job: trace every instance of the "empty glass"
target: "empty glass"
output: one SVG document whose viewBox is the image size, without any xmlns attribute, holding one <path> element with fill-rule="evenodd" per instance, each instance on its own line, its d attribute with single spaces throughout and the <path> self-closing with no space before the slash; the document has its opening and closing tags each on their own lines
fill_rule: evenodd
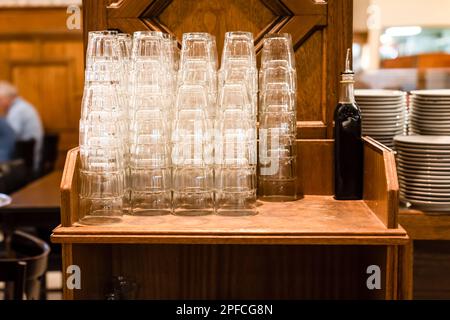
<svg viewBox="0 0 450 320">
<path fill-rule="evenodd" d="M 297 163 L 296 140 L 296 89 L 297 84 L 294 53 L 290 34 L 269 34 L 264 37 L 259 78 L 260 91 L 259 96 L 259 152 L 258 191 L 262 200 L 271 201 L 287 201 L 297 199 Z"/>
<path fill-rule="evenodd" d="M 120 49 L 117 32 L 109 31 L 89 32 L 86 65 L 85 85 L 83 97 L 80 124 L 80 188 L 79 192 L 80 200 L 80 222 L 86 224 L 101 224 L 117 222 L 121 221 L 125 191 L 124 185 L 125 173 L 125 148 L 126 118 L 125 113 L 126 107 L 121 101 L 120 96 L 122 92 L 120 75 L 123 71 L 125 60 L 124 54 Z"/>
<path fill-rule="evenodd" d="M 132 115 L 130 123 L 130 178 L 131 200 L 131 213 L 137 215 L 153 215 L 168 214 L 172 212 L 170 143 L 170 110 L 173 99 L 173 90 L 172 86 L 174 69 L 172 57 L 166 55 L 166 51 L 173 46 L 172 39 L 159 32 L 148 31 L 134 33 L 131 77 L 131 105 Z"/>
<path fill-rule="evenodd" d="M 177 111 L 173 126 L 172 138 L 173 190 L 173 206 L 175 214 L 186 215 L 201 215 L 214 213 L 213 156 L 212 128 L 207 115 L 208 97 L 208 91 L 203 85 L 181 85 L 178 89 L 177 95 L 176 108 Z"/>
<path fill-rule="evenodd" d="M 228 32 L 225 37 L 225 41 L 219 78 L 218 115 L 215 127 L 215 171 L 216 209 L 217 213 L 225 215 L 247 215 L 256 213 L 256 171 L 257 155 L 256 132 L 256 113 L 257 75 L 256 62 L 252 34 L 245 32 Z"/>
</svg>

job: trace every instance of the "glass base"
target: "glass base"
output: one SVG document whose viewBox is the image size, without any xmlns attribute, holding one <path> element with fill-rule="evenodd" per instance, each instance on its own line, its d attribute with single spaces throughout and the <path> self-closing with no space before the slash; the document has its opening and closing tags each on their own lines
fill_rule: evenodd
<svg viewBox="0 0 450 320">
<path fill-rule="evenodd" d="M 130 215 L 139 216 L 157 216 L 168 215 L 172 213 L 172 210 L 170 209 L 154 209 L 138 208 L 134 208 L 131 212 L 130 210 Z"/>
<path fill-rule="evenodd" d="M 218 215 L 227 216 L 237 217 L 240 216 L 251 216 L 256 215 L 259 213 L 254 209 L 217 209 L 217 213 Z"/>
<path fill-rule="evenodd" d="M 257 197 L 259 200 L 267 202 L 286 202 L 295 201 L 299 199 L 297 196 L 279 195 L 265 195 Z"/>
<path fill-rule="evenodd" d="M 210 215 L 214 213 L 214 210 L 204 209 L 175 209 L 173 213 L 174 215 L 185 216 L 203 216 Z"/>
<path fill-rule="evenodd" d="M 97 225 L 107 225 L 111 224 L 120 223 L 123 219 L 119 216 L 98 216 L 88 215 L 79 220 L 80 225 L 81 224 L 90 226 Z"/>
</svg>

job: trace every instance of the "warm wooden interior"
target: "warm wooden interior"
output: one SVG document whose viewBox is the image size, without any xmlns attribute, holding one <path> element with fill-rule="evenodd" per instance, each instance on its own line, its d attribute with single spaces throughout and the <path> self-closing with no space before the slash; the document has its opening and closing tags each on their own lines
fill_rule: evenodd
<svg viewBox="0 0 450 320">
<path fill-rule="evenodd" d="M 54 230 L 53 241 L 63 243 L 63 268 L 73 264 L 80 265 L 84 275 L 81 290 L 64 290 L 65 299 L 104 299 L 113 276 L 122 275 L 132 278 L 139 284 L 138 298 L 154 299 L 199 298 L 214 299 L 315 298 L 411 299 L 412 285 L 412 254 L 409 237 L 396 221 L 398 189 L 393 153 L 365 137 L 364 199 L 357 201 L 337 201 L 333 199 L 333 113 L 337 100 L 338 75 L 342 69 L 346 48 L 351 46 L 352 0 L 316 2 L 308 0 L 197 1 L 127 0 L 84 0 L 84 37 L 90 30 L 115 29 L 130 33 L 139 30 L 161 30 L 172 33 L 180 40 L 183 32 L 206 31 L 216 35 L 220 53 L 224 31 L 246 30 L 254 32 L 257 52 L 261 47 L 261 38 L 268 32 L 291 32 L 293 39 L 298 71 L 298 164 L 299 188 L 305 196 L 294 203 L 259 203 L 257 215 L 244 217 L 226 217 L 215 215 L 199 217 L 179 217 L 170 215 L 155 217 L 124 216 L 123 223 L 99 227 L 79 226 L 78 221 L 83 214 L 78 207 L 78 149 L 69 151 L 61 185 L 61 225 Z M 376 264 L 382 271 L 382 290 L 367 290 L 367 267 Z"/>
<path fill-rule="evenodd" d="M 78 125 L 83 88 L 84 69 L 83 64 L 84 58 L 82 30 L 68 30 L 66 24 L 68 16 L 66 7 L 27 7 L 25 8 L 1 8 L 0 13 L 0 79 L 9 81 L 17 86 L 21 95 L 35 106 L 40 115 L 46 133 L 59 134 L 59 156 L 57 162 L 57 167 L 62 169 L 67 151 L 78 144 Z"/>
</svg>

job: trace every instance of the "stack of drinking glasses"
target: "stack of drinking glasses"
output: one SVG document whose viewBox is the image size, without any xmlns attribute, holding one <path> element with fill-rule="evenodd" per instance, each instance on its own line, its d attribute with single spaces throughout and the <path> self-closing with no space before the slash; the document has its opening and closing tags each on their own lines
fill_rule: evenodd
<svg viewBox="0 0 450 320">
<path fill-rule="evenodd" d="M 256 60 L 252 34 L 247 32 L 228 32 L 225 36 L 225 40 L 221 68 L 219 72 L 219 86 L 218 109 L 215 130 L 215 167 L 216 207 L 217 213 L 229 215 L 243 215 L 255 213 L 256 195 L 256 172 L 257 154 L 256 125 L 257 91 L 257 73 Z"/>
<path fill-rule="evenodd" d="M 296 149 L 296 68 L 291 36 L 286 34 L 267 34 L 263 41 L 263 45 L 259 78 L 259 88 L 260 92 L 259 99 L 259 120 L 260 124 L 259 131 L 259 170 L 258 181 L 259 193 L 262 200 L 273 201 L 288 201 L 297 199 Z"/>
<path fill-rule="evenodd" d="M 80 202 L 81 222 L 88 224 L 99 224 L 120 221 L 123 208 L 125 163 L 124 163 L 126 124 L 126 106 L 121 102 L 120 95 L 122 83 L 120 76 L 124 62 L 118 39 L 117 32 L 111 31 L 89 32 L 86 62 L 85 82 L 80 123 Z"/>
<path fill-rule="evenodd" d="M 173 178 L 172 182 L 173 198 L 173 213 L 183 215 L 200 215 L 214 213 L 214 191 L 213 127 L 217 105 L 217 56 L 215 38 L 206 33 L 185 33 L 183 36 L 177 87 L 175 118 L 172 127 L 172 152 Z"/>
<path fill-rule="evenodd" d="M 130 154 L 131 207 L 132 214 L 143 215 L 151 215 L 170 214 L 172 209 L 171 182 L 170 128 L 171 106 L 173 99 L 173 83 L 175 58 L 170 53 L 169 48 L 173 49 L 173 40 L 159 31 L 134 32 L 133 42 L 131 75 L 131 112 L 130 131 L 131 137 L 129 146 Z"/>
</svg>

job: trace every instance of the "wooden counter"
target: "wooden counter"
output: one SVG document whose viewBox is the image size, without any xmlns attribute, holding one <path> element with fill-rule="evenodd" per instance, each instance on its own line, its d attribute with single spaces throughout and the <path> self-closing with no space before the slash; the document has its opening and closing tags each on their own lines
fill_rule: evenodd
<svg viewBox="0 0 450 320">
<path fill-rule="evenodd" d="M 299 158 L 298 174 L 304 178 L 301 188 L 307 195 L 297 201 L 281 203 L 258 202 L 258 214 L 244 217 L 231 217 L 215 215 L 196 217 L 184 217 L 172 215 L 152 217 L 124 216 L 121 223 L 105 226 L 82 226 L 77 223 L 80 214 L 78 207 L 78 148 L 69 152 L 61 186 L 62 198 L 62 225 L 54 230 L 53 241 L 62 243 L 64 256 L 63 261 L 64 267 L 74 264 L 79 265 L 84 275 L 82 290 L 64 290 L 67 299 L 102 299 L 113 276 L 119 274 L 136 278 L 141 286 L 138 296 L 142 298 L 221 298 L 345 298 L 394 299 L 411 297 L 412 253 L 409 238 L 404 229 L 397 224 L 395 205 L 398 191 L 393 153 L 381 147 L 370 138 L 365 138 L 364 200 L 354 201 L 337 201 L 333 199 L 331 184 L 322 181 L 333 181 L 331 166 L 333 140 L 298 140 Z M 379 290 L 367 290 L 367 267 L 371 265 L 381 266 L 383 287 Z"/>
</svg>

